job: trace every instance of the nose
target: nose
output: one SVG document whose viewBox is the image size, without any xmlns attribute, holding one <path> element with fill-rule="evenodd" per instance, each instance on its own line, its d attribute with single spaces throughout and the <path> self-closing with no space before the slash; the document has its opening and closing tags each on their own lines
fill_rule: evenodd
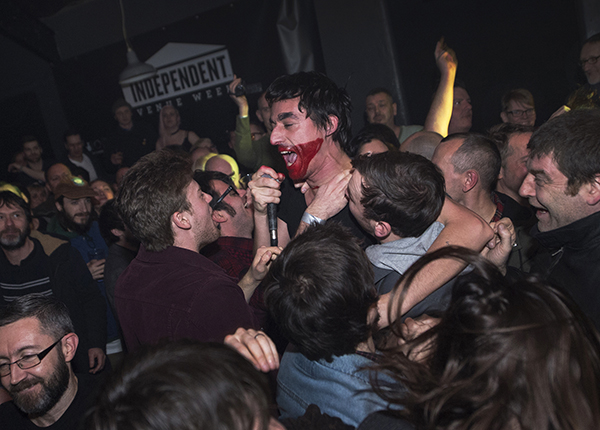
<svg viewBox="0 0 600 430">
<path fill-rule="evenodd" d="M 271 145 L 277 145 L 281 143 L 283 139 L 282 137 L 281 126 L 279 125 L 274 125 L 271 134 L 270 141 Z"/>
<path fill-rule="evenodd" d="M 15 385 L 22 381 L 26 376 L 26 371 L 20 368 L 16 363 L 11 363 L 10 368 L 11 372 L 9 376 L 11 385 Z"/>
<path fill-rule="evenodd" d="M 535 195 L 534 176 L 530 173 L 528 173 L 523 181 L 523 182 L 519 190 L 519 195 L 525 198 L 534 197 Z"/>
</svg>

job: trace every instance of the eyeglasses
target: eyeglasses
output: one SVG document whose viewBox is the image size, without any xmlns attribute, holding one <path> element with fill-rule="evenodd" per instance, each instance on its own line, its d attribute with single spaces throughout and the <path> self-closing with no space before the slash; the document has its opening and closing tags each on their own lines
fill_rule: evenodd
<svg viewBox="0 0 600 430">
<path fill-rule="evenodd" d="M 595 64 L 600 58 L 600 56 L 593 56 L 586 59 L 582 59 L 579 63 L 581 67 L 583 67 L 588 63 L 591 65 Z"/>
<path fill-rule="evenodd" d="M 223 193 L 218 199 L 213 198 L 209 204 L 212 209 L 214 210 L 217 205 L 220 204 L 229 193 L 234 190 L 234 188 L 231 184 Z"/>
<path fill-rule="evenodd" d="M 41 362 L 59 342 L 63 339 L 65 335 L 64 335 L 50 346 L 44 350 L 37 354 L 27 355 L 16 361 L 11 363 L 6 363 L 0 364 L 0 377 L 4 377 L 11 374 L 11 365 L 16 364 L 21 369 L 27 369 L 32 368 L 40 364 Z"/>
<path fill-rule="evenodd" d="M 514 117 L 520 117 L 526 115 L 528 116 L 531 115 L 534 111 L 533 107 L 528 109 L 524 110 L 517 110 L 507 111 L 506 113 Z"/>
</svg>

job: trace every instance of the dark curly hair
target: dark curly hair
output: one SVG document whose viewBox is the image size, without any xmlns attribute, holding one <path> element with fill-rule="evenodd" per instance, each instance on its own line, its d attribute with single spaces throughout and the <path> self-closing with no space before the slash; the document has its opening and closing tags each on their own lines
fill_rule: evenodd
<svg viewBox="0 0 600 430">
<path fill-rule="evenodd" d="M 413 340 L 412 348 L 428 344 L 425 361 L 412 363 L 398 350 L 388 350 L 380 368 L 393 376 L 407 387 L 408 393 L 392 393 L 388 390 L 376 389 L 382 397 L 405 408 L 399 415 L 413 423 L 418 429 L 587 429 L 600 428 L 600 337 L 590 321 L 566 293 L 534 278 L 509 281 L 490 263 L 472 251 L 457 247 L 447 247 L 425 256 L 407 272 L 407 284 L 431 261 L 441 258 L 452 258 L 467 261 L 473 270 L 457 279 L 449 308 L 437 326 Z M 401 337 L 401 323 L 398 319 L 391 328 Z"/>
</svg>

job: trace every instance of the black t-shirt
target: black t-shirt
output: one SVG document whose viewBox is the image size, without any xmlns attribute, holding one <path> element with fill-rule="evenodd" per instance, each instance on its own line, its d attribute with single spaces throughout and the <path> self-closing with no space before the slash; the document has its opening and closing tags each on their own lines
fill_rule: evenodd
<svg viewBox="0 0 600 430">
<path fill-rule="evenodd" d="M 81 421 L 89 408 L 94 404 L 101 379 L 99 378 L 84 374 L 77 374 L 78 382 L 78 390 L 73 401 L 62 416 L 52 425 L 43 428 L 49 430 L 75 430 L 83 428 Z M 0 405 L 0 428 L 10 430 L 38 430 L 43 427 L 36 426 L 29 418 L 16 407 L 12 401 Z"/>
<path fill-rule="evenodd" d="M 307 207 L 304 195 L 299 190 L 295 188 L 293 182 L 287 177 L 281 187 L 282 194 L 280 203 L 278 206 L 278 218 L 286 222 L 290 238 L 294 237 L 301 221 L 302 216 Z M 363 248 L 377 243 L 375 239 L 361 228 L 356 220 L 352 215 L 347 204 L 340 212 L 330 219 L 339 223 L 350 229 L 354 235 L 360 240 Z"/>
</svg>

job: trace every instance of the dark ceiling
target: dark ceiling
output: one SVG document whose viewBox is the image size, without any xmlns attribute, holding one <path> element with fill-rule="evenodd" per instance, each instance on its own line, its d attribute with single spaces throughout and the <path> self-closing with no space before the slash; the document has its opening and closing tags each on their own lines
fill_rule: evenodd
<svg viewBox="0 0 600 430">
<path fill-rule="evenodd" d="M 53 63 L 80 55 L 118 42 L 123 40 L 119 0 L 6 0 L 0 3 L 0 33 L 39 55 L 43 58 Z M 127 33 L 130 38 L 173 23 L 217 7 L 232 3 L 232 0 L 122 0 L 125 12 Z"/>
</svg>

